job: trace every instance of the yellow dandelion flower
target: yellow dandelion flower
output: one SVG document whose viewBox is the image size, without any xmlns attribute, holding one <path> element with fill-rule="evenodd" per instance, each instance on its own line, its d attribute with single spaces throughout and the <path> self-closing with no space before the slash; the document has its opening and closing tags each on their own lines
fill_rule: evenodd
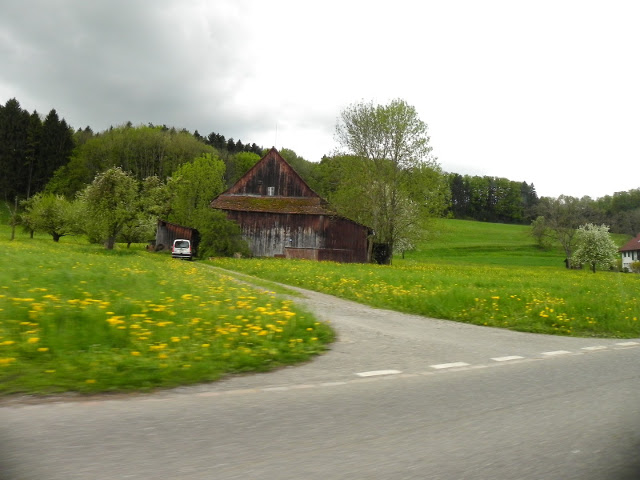
<svg viewBox="0 0 640 480">
<path fill-rule="evenodd" d="M 41 347 L 36 350 L 39 352 L 48 352 L 49 350 L 50 349 L 45 347 Z"/>
<path fill-rule="evenodd" d="M 206 343 L 201 345 L 203 348 L 207 348 L 210 347 L 210 344 Z"/>
<path fill-rule="evenodd" d="M 132 351 L 131 354 L 133 356 L 140 356 L 140 352 L 138 351 Z"/>
<path fill-rule="evenodd" d="M 86 383 L 91 384 L 95 384 L 96 382 L 96 380 L 94 379 L 88 379 L 87 378 Z"/>
<path fill-rule="evenodd" d="M 29 344 L 31 344 L 38 343 L 40 339 L 37 337 L 32 337 L 27 340 Z"/>
</svg>

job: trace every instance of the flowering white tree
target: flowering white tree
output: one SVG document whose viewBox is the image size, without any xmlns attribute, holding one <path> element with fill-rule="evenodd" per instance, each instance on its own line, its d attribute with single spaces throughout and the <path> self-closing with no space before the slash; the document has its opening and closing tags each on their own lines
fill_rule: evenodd
<svg viewBox="0 0 640 480">
<path fill-rule="evenodd" d="M 586 263 L 590 265 L 593 272 L 596 273 L 596 266 L 603 268 L 608 268 L 615 264 L 618 248 L 609 235 L 609 227 L 605 225 L 596 225 L 589 223 L 579 227 L 576 234 L 576 246 L 572 258 L 572 264 L 577 265 Z"/>
</svg>

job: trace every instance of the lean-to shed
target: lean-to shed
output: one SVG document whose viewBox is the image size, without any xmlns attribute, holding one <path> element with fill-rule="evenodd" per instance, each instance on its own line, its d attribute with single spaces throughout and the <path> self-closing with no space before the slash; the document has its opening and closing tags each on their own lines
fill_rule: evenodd
<svg viewBox="0 0 640 480">
<path fill-rule="evenodd" d="M 324 199 L 314 192 L 273 147 L 264 157 L 230 188 L 212 201 L 211 207 L 224 211 L 228 218 L 238 223 L 241 228 L 243 236 L 255 256 L 297 258 L 367 263 L 369 259 L 369 228 L 338 215 Z"/>
<path fill-rule="evenodd" d="M 196 250 L 200 239 L 199 231 L 193 228 L 180 225 L 162 220 L 158 220 L 155 244 L 156 249 L 169 249 L 173 246 L 173 241 L 177 239 L 185 239 L 190 240 L 194 250 Z"/>
</svg>

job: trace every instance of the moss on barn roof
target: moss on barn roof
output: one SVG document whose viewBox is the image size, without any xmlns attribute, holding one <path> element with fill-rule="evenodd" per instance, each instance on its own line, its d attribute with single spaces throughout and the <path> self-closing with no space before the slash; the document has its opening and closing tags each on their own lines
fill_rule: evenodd
<svg viewBox="0 0 640 480">
<path fill-rule="evenodd" d="M 326 201 L 319 197 L 276 197 L 262 196 L 228 195 L 220 195 L 210 204 L 214 208 L 224 210 L 277 213 L 298 214 L 335 215 L 336 213 L 329 205 Z"/>
</svg>

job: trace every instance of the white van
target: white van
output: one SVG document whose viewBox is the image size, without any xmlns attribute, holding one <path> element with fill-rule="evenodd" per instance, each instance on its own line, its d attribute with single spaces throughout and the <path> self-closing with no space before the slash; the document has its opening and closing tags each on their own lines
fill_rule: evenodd
<svg viewBox="0 0 640 480">
<path fill-rule="evenodd" d="M 191 244 L 190 240 L 186 239 L 176 239 L 173 243 L 171 253 L 173 258 L 177 258 L 191 260 L 193 259 L 193 253 Z"/>
</svg>

